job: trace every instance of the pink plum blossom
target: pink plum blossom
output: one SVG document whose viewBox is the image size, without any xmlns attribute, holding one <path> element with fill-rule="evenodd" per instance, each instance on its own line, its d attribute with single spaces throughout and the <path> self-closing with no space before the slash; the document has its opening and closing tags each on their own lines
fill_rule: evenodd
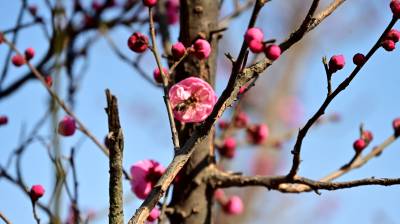
<svg viewBox="0 0 400 224">
<path fill-rule="evenodd" d="M 131 189 L 139 199 L 144 199 L 147 197 L 151 190 L 165 171 L 165 169 L 162 165 L 157 162 L 153 160 L 142 160 L 134 164 L 130 169 L 132 178 L 131 181 Z"/>
<path fill-rule="evenodd" d="M 243 203 L 240 197 L 236 196 L 231 196 L 233 197 L 230 197 L 223 207 L 225 212 L 230 215 L 237 215 L 242 213 L 244 208 Z"/>
<path fill-rule="evenodd" d="M 236 148 L 237 142 L 236 144 L 236 139 L 232 137 L 228 137 L 224 139 L 222 146 L 218 148 L 221 155 L 222 156 L 227 157 L 225 158 L 230 158 L 230 159 L 234 157 L 236 153 Z"/>
<path fill-rule="evenodd" d="M 169 92 L 169 96 L 173 110 L 175 119 L 187 123 L 194 123 L 203 121 L 210 115 L 217 100 L 217 98 L 213 89 L 208 83 L 203 80 L 199 78 L 193 77 L 189 77 L 179 82 L 172 86 Z"/>
</svg>

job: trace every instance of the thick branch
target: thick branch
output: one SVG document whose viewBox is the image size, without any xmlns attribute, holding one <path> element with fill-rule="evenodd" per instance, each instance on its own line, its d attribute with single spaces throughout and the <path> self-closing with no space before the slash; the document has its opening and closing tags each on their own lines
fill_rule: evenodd
<svg viewBox="0 0 400 224">
<path fill-rule="evenodd" d="M 117 99 L 107 88 L 106 92 L 107 104 L 106 112 L 108 116 L 108 120 L 109 132 L 107 138 L 107 146 L 109 149 L 109 166 L 110 170 L 109 189 L 109 224 L 124 224 L 123 207 L 123 189 L 122 182 L 123 168 L 122 164 L 123 152 L 124 141 L 123 136 L 122 129 L 120 125 L 118 109 Z"/>
<path fill-rule="evenodd" d="M 227 107 L 231 106 L 232 104 L 237 98 L 240 87 L 244 85 L 254 77 L 260 74 L 268 68 L 272 63 L 267 58 L 249 67 L 240 72 L 237 79 L 230 79 L 227 86 L 218 100 L 212 112 L 205 122 L 197 128 L 191 137 L 181 148 L 176 154 L 174 158 L 167 168 L 165 173 L 159 180 L 149 195 L 136 212 L 129 222 L 129 224 L 138 223 L 143 223 L 146 219 L 150 212 L 161 198 L 176 176 L 188 160 L 193 152 L 194 146 L 206 138 L 212 127 L 223 113 Z M 321 17 L 315 24 L 316 26 L 327 17 Z M 296 41 L 289 39 L 288 39 L 293 45 Z M 282 50 L 287 50 L 287 48 Z"/>
<path fill-rule="evenodd" d="M 244 176 L 224 173 L 220 171 L 218 171 L 210 176 L 208 182 L 215 188 L 239 187 L 252 186 L 262 186 L 268 188 L 269 190 L 273 189 L 288 193 L 301 193 L 306 191 L 285 191 L 279 188 L 279 185 L 284 184 L 301 184 L 305 185 L 314 191 L 318 193 L 318 190 L 334 190 L 350 188 L 361 186 L 376 185 L 388 186 L 392 185 L 396 185 L 400 184 L 400 178 L 396 178 L 392 179 L 388 178 L 368 178 L 350 181 L 342 182 L 328 182 L 316 181 L 308 178 L 302 177 L 297 177 L 297 176 L 290 180 L 287 176 Z"/>
</svg>

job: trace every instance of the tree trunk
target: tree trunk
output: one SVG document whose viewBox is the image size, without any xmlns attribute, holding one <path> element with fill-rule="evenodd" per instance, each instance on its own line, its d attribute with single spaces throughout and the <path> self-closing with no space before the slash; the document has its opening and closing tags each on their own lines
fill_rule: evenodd
<svg viewBox="0 0 400 224">
<path fill-rule="evenodd" d="M 211 213 L 213 190 L 200 181 L 195 180 L 207 166 L 214 162 L 214 147 L 213 143 L 214 137 L 213 131 L 202 143 L 197 145 L 191 158 L 186 165 L 179 176 L 179 183 L 175 184 L 170 206 L 171 206 L 177 211 L 169 216 L 171 223 L 202 224 L 211 223 Z M 210 56 L 207 60 L 199 60 L 193 56 L 189 56 L 185 60 L 177 69 L 176 82 L 181 80 L 190 76 L 196 76 L 208 81 L 212 86 L 214 84 L 216 69 L 216 61 L 218 41 L 218 35 L 212 34 L 218 27 L 218 21 L 220 0 L 180 0 L 180 11 L 181 15 L 180 20 L 181 27 L 179 40 L 187 47 L 192 45 L 194 41 L 199 38 L 203 38 L 209 41 L 212 47 L 212 52 Z M 189 138 L 195 125 L 189 124 L 183 125 L 177 124 L 180 134 L 181 146 Z"/>
</svg>

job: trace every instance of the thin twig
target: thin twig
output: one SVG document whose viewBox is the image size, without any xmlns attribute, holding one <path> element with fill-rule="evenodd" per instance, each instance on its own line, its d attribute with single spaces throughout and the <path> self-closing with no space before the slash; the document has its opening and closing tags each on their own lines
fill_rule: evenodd
<svg viewBox="0 0 400 224">
<path fill-rule="evenodd" d="M 10 220 L 1 212 L 0 213 L 0 219 L 4 221 L 5 224 L 12 224 Z"/>
<path fill-rule="evenodd" d="M 342 82 L 339 85 L 332 93 L 333 94 L 328 95 L 316 113 L 310 118 L 302 129 L 300 129 L 295 145 L 292 151 L 293 157 L 293 161 L 292 166 L 288 174 L 288 178 L 293 178 L 296 174 L 298 170 L 300 163 L 300 153 L 303 140 L 311 127 L 319 118 L 321 116 L 325 113 L 325 109 L 329 106 L 330 102 L 349 85 L 361 69 L 367 62 L 377 50 L 380 46 L 381 42 L 386 35 L 392 28 L 398 20 L 398 18 L 394 17 L 392 19 L 381 35 L 368 53 L 365 58 L 365 63 L 356 67 L 350 75 Z"/>
<path fill-rule="evenodd" d="M 161 61 L 160 56 L 158 52 L 156 40 L 156 36 L 155 32 L 153 15 L 152 8 L 153 7 L 149 7 L 149 18 L 150 32 L 152 43 L 151 51 L 152 51 L 156 61 L 157 65 L 162 77 L 164 94 L 164 101 L 167 109 L 170 126 L 171 129 L 172 139 L 174 145 L 174 149 L 177 150 L 180 148 L 179 138 L 174 119 L 173 112 L 169 97 L 168 90 L 168 82 L 169 84 L 168 77 L 164 73 L 162 69 Z"/>
</svg>

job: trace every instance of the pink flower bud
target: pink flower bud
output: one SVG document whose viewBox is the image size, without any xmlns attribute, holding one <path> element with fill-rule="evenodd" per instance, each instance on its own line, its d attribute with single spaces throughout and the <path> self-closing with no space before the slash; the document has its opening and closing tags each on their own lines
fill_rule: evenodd
<svg viewBox="0 0 400 224">
<path fill-rule="evenodd" d="M 249 118 L 247 114 L 244 112 L 242 111 L 240 112 L 236 115 L 234 119 L 234 123 L 235 127 L 239 128 L 243 128 L 247 127 L 247 126 L 249 122 Z"/>
<path fill-rule="evenodd" d="M 223 190 L 219 188 L 215 190 L 214 193 L 214 197 L 216 200 L 221 202 L 224 201 L 225 197 L 225 194 Z"/>
<path fill-rule="evenodd" d="M 199 78 L 193 77 L 189 77 L 177 83 L 170 88 L 169 92 L 169 96 L 173 110 L 175 119 L 182 122 L 189 123 L 195 122 L 194 123 L 203 121 L 210 115 L 217 100 L 217 98 L 213 89 L 208 83 L 203 80 Z"/>
<path fill-rule="evenodd" d="M 281 50 L 279 46 L 274 44 L 270 44 L 272 45 L 265 46 L 264 52 L 265 54 L 268 59 L 273 61 L 279 58 L 281 54 Z"/>
<path fill-rule="evenodd" d="M 165 4 L 166 10 L 168 12 L 166 12 L 168 23 L 169 24 L 171 25 L 177 23 L 179 19 L 179 0 L 167 0 Z"/>
<path fill-rule="evenodd" d="M 172 44 L 171 51 L 174 58 L 175 59 L 177 60 L 184 56 L 184 55 L 186 51 L 186 49 L 182 42 L 178 42 L 173 45 Z"/>
<path fill-rule="evenodd" d="M 364 139 L 367 145 L 373 140 L 373 136 L 372 132 L 368 130 L 364 130 L 362 133 L 361 139 L 362 137 L 363 141 Z"/>
<path fill-rule="evenodd" d="M 235 156 L 236 152 L 236 140 L 232 137 L 228 137 L 223 141 L 223 145 L 219 148 L 218 148 L 221 155 L 222 156 L 232 159 Z"/>
<path fill-rule="evenodd" d="M 128 41 L 128 45 L 131 50 L 137 53 L 142 53 L 147 50 L 149 44 L 148 39 L 148 37 L 141 33 L 137 32 L 135 32 L 129 37 Z"/>
<path fill-rule="evenodd" d="M 2 125 L 6 125 L 8 122 L 8 117 L 4 115 L 0 116 L 0 127 Z"/>
<path fill-rule="evenodd" d="M 0 33 L 0 43 L 1 45 L 4 41 L 4 35 L 1 31 Z"/>
<path fill-rule="evenodd" d="M 157 0 L 143 0 L 143 4 L 148 7 L 152 7 L 156 5 L 157 4 Z"/>
<path fill-rule="evenodd" d="M 264 35 L 262 30 L 258 28 L 254 27 L 247 30 L 244 37 L 247 44 L 251 43 L 249 42 L 256 40 L 254 41 L 262 42 L 264 38 Z"/>
<path fill-rule="evenodd" d="M 367 145 L 365 141 L 362 139 L 358 139 L 353 143 L 353 147 L 356 152 L 359 153 L 364 149 L 365 149 Z"/>
<path fill-rule="evenodd" d="M 399 136 L 400 134 L 400 117 L 395 119 L 394 119 L 392 123 L 392 125 L 396 135 Z"/>
<path fill-rule="evenodd" d="M 59 122 L 58 127 L 58 133 L 63 136 L 71 136 L 75 133 L 76 129 L 76 124 L 74 118 L 73 118 L 70 116 L 67 115 Z"/>
<path fill-rule="evenodd" d="M 18 54 L 17 54 L 13 56 L 11 60 L 13 64 L 17 67 L 19 67 L 25 64 L 25 62 L 26 62 L 24 57 L 22 55 Z"/>
<path fill-rule="evenodd" d="M 160 71 L 159 68 L 156 68 L 153 72 L 153 76 L 155 80 L 157 83 L 161 83 L 161 84 L 163 83 L 163 79 Z M 164 68 L 162 68 L 163 72 L 164 75 L 168 77 L 168 69 Z"/>
<path fill-rule="evenodd" d="M 159 209 L 155 207 L 155 208 L 152 209 L 147 219 L 147 221 L 152 222 L 156 221 L 160 215 L 160 213 L 161 213 Z"/>
<path fill-rule="evenodd" d="M 224 210 L 227 214 L 232 215 L 237 215 L 242 213 L 244 208 L 243 205 L 243 203 L 240 197 L 236 196 L 231 196 L 223 207 Z"/>
<path fill-rule="evenodd" d="M 394 17 L 400 18 L 400 1 L 398 0 L 392 0 L 390 4 L 390 7 Z"/>
<path fill-rule="evenodd" d="M 258 124 L 260 125 L 255 125 L 247 129 L 247 134 L 249 142 L 253 144 L 263 144 L 266 139 L 268 138 L 269 134 L 269 130 L 267 125 L 263 124 Z"/>
<path fill-rule="evenodd" d="M 248 43 L 248 46 L 251 52 L 255 53 L 259 53 L 263 52 L 264 46 L 262 42 L 255 40 L 253 40 Z"/>
<path fill-rule="evenodd" d="M 33 185 L 31 188 L 30 192 L 30 196 L 32 201 L 35 202 L 44 195 L 45 191 L 42 185 Z"/>
<path fill-rule="evenodd" d="M 388 39 L 394 41 L 396 44 L 400 39 L 400 31 L 396 30 L 397 29 L 393 29 L 389 31 L 386 36 L 385 39 Z"/>
<path fill-rule="evenodd" d="M 387 39 L 385 40 L 381 43 L 381 44 L 383 48 L 387 51 L 393 51 L 395 48 L 395 42 L 392 40 Z"/>
<path fill-rule="evenodd" d="M 157 162 L 153 160 L 143 160 L 136 163 L 132 166 L 130 170 L 132 178 L 130 182 L 132 191 L 137 197 L 141 199 L 145 199 L 148 195 L 159 179 L 165 171 L 165 169 L 162 165 Z"/>
<path fill-rule="evenodd" d="M 333 73 L 344 68 L 345 64 L 345 59 L 343 55 L 335 55 L 331 57 L 329 63 L 329 70 Z"/>
<path fill-rule="evenodd" d="M 28 7 L 28 11 L 29 11 L 31 15 L 35 17 L 37 14 L 37 6 L 35 5 L 29 5 Z"/>
<path fill-rule="evenodd" d="M 33 58 L 35 54 L 35 53 L 34 49 L 30 47 L 31 48 L 27 48 L 25 51 L 25 56 L 26 60 L 29 60 Z"/>
<path fill-rule="evenodd" d="M 365 63 L 366 60 L 364 55 L 360 53 L 358 53 L 354 55 L 353 59 L 353 63 L 358 66 L 359 66 Z"/>
<path fill-rule="evenodd" d="M 207 59 L 209 56 L 211 52 L 211 47 L 208 41 L 207 41 L 203 39 L 199 39 L 197 40 L 196 40 L 193 46 L 194 51 L 193 53 L 197 58 L 201 60 L 202 59 Z"/>
</svg>

